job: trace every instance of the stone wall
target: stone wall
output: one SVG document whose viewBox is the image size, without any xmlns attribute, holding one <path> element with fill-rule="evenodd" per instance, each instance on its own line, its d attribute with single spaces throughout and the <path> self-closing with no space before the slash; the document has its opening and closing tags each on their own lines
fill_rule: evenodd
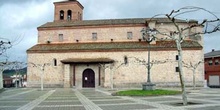
<svg viewBox="0 0 220 110">
<path fill-rule="evenodd" d="M 50 63 L 50 66 L 45 67 L 45 80 L 44 78 L 45 85 L 58 85 L 64 87 L 64 85 L 68 85 L 65 87 L 71 87 L 73 83 L 72 82 L 72 65 L 69 66 L 69 72 L 65 73 L 65 69 L 68 69 L 68 67 L 59 61 L 70 58 L 109 58 L 114 60 L 113 69 L 110 64 L 105 65 L 105 67 L 101 68 L 101 78 L 102 86 L 107 87 L 111 87 L 111 81 L 113 81 L 115 87 L 124 86 L 146 82 L 147 74 L 147 70 L 146 66 L 142 65 L 136 61 L 133 57 L 147 60 L 147 51 L 133 51 L 131 52 L 89 52 L 55 53 L 28 53 L 28 62 L 32 62 L 36 64 Z M 169 61 L 163 64 L 156 64 L 152 67 L 151 72 L 151 82 L 157 83 L 161 86 L 169 86 L 169 84 L 173 84 L 178 85 L 179 83 L 179 76 L 178 72 L 175 72 L 175 68 L 177 67 L 177 63 L 176 59 L 177 51 L 151 51 L 151 59 L 154 60 L 163 61 L 169 59 Z M 91 65 L 75 65 L 76 73 L 76 87 L 81 89 L 82 85 L 82 73 L 84 69 L 89 68 L 93 69 L 95 73 L 96 81 L 96 86 L 97 88 L 98 78 L 97 74 L 98 72 L 98 67 L 101 65 L 95 64 Z M 188 63 L 190 62 L 195 63 L 203 59 L 203 50 L 184 50 L 183 53 L 183 61 Z M 28 86 L 33 87 L 38 86 L 40 82 L 40 70 L 35 67 L 28 66 Z M 204 68 L 202 63 L 196 71 L 196 82 L 203 82 L 204 76 Z M 187 68 L 183 68 L 185 78 L 186 82 L 192 82 L 192 71 Z M 124 56 L 128 56 L 128 65 L 121 65 L 124 61 Z M 53 61 L 54 57 L 58 62 L 58 66 L 53 66 Z M 69 85 L 65 84 L 68 83 Z M 69 76 L 69 81 L 68 79 Z"/>
</svg>

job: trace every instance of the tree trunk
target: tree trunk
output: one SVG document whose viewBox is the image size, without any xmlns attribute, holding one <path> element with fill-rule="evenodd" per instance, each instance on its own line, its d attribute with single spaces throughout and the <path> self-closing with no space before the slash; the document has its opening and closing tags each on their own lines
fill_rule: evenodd
<svg viewBox="0 0 220 110">
<path fill-rule="evenodd" d="M 4 71 L 0 70 L 0 89 L 4 88 L 3 87 L 3 72 Z"/>
<path fill-rule="evenodd" d="M 44 87 L 43 86 L 44 80 L 43 82 L 44 78 L 44 67 L 42 65 L 41 70 L 41 90 L 42 92 Z"/>
<path fill-rule="evenodd" d="M 195 69 L 193 69 L 193 87 L 194 91 L 196 87 L 195 80 Z"/>
<path fill-rule="evenodd" d="M 178 53 L 179 58 L 178 63 L 179 71 L 179 75 L 182 91 L 182 95 L 183 105 L 187 105 L 187 97 L 185 87 L 185 81 L 183 72 L 182 63 L 182 53 L 181 42 L 177 40 L 175 40 L 176 42 Z"/>
<path fill-rule="evenodd" d="M 18 73 L 17 75 L 17 71 L 16 69 L 16 73 L 15 76 L 16 74 L 15 79 L 15 87 L 17 88 L 18 87 L 17 82 L 18 78 L 17 77 Z"/>
</svg>

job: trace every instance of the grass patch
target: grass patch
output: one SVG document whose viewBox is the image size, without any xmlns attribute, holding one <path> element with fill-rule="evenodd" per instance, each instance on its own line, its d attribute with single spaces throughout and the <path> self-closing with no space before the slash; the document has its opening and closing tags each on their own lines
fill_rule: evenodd
<svg viewBox="0 0 220 110">
<path fill-rule="evenodd" d="M 156 90 L 147 91 L 145 90 L 132 90 L 120 91 L 112 94 L 112 95 L 119 96 L 153 96 L 168 95 L 172 95 L 181 94 L 181 91 L 167 90 L 162 90 L 158 89 Z"/>
</svg>

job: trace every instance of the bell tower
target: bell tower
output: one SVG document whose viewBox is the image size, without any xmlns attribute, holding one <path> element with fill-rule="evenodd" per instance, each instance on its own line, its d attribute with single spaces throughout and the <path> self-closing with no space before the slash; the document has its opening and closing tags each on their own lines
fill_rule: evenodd
<svg viewBox="0 0 220 110">
<path fill-rule="evenodd" d="M 55 22 L 60 21 L 81 21 L 83 18 L 83 9 L 84 7 L 76 0 L 68 0 L 66 1 L 58 2 L 54 2 L 55 9 L 54 14 L 54 20 Z"/>
</svg>

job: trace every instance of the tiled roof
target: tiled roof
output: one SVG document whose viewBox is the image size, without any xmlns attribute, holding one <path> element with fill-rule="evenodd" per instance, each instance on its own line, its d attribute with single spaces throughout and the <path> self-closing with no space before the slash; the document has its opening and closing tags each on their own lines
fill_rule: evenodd
<svg viewBox="0 0 220 110">
<path fill-rule="evenodd" d="M 145 24 L 146 20 L 150 20 L 150 18 L 132 18 L 128 19 L 113 19 L 97 20 L 91 20 L 75 21 L 69 21 L 53 22 L 49 22 L 43 25 L 37 28 L 44 28 L 61 27 L 67 27 L 88 26 L 92 26 L 109 25 L 117 25 L 134 24 Z M 170 23 L 170 20 L 166 18 L 155 18 L 152 20 L 156 20 L 156 22 L 161 23 Z M 176 19 L 176 22 L 181 23 L 186 23 L 186 20 L 184 20 Z M 192 22 L 198 22 L 196 21 L 189 21 Z"/>
<path fill-rule="evenodd" d="M 142 41 L 143 42 L 108 42 L 96 43 L 98 42 L 90 43 L 71 43 L 53 44 L 54 43 L 48 44 L 38 44 L 34 46 L 27 50 L 28 53 L 35 53 L 57 52 L 66 52 L 91 51 L 97 51 L 101 52 L 110 51 L 121 51 L 140 50 L 144 50 L 148 49 L 148 45 L 147 43 Z M 172 49 L 176 49 L 176 46 L 174 41 L 157 41 L 157 43 L 156 44 L 152 44 L 151 47 L 152 50 L 163 50 Z M 182 48 L 189 49 L 195 48 L 197 49 L 201 49 L 202 47 L 198 42 L 192 41 L 184 41 L 182 44 Z"/>
<path fill-rule="evenodd" d="M 205 54 L 204 57 L 206 58 L 219 57 L 220 57 L 220 50 L 216 51 L 213 51 Z"/>
</svg>

